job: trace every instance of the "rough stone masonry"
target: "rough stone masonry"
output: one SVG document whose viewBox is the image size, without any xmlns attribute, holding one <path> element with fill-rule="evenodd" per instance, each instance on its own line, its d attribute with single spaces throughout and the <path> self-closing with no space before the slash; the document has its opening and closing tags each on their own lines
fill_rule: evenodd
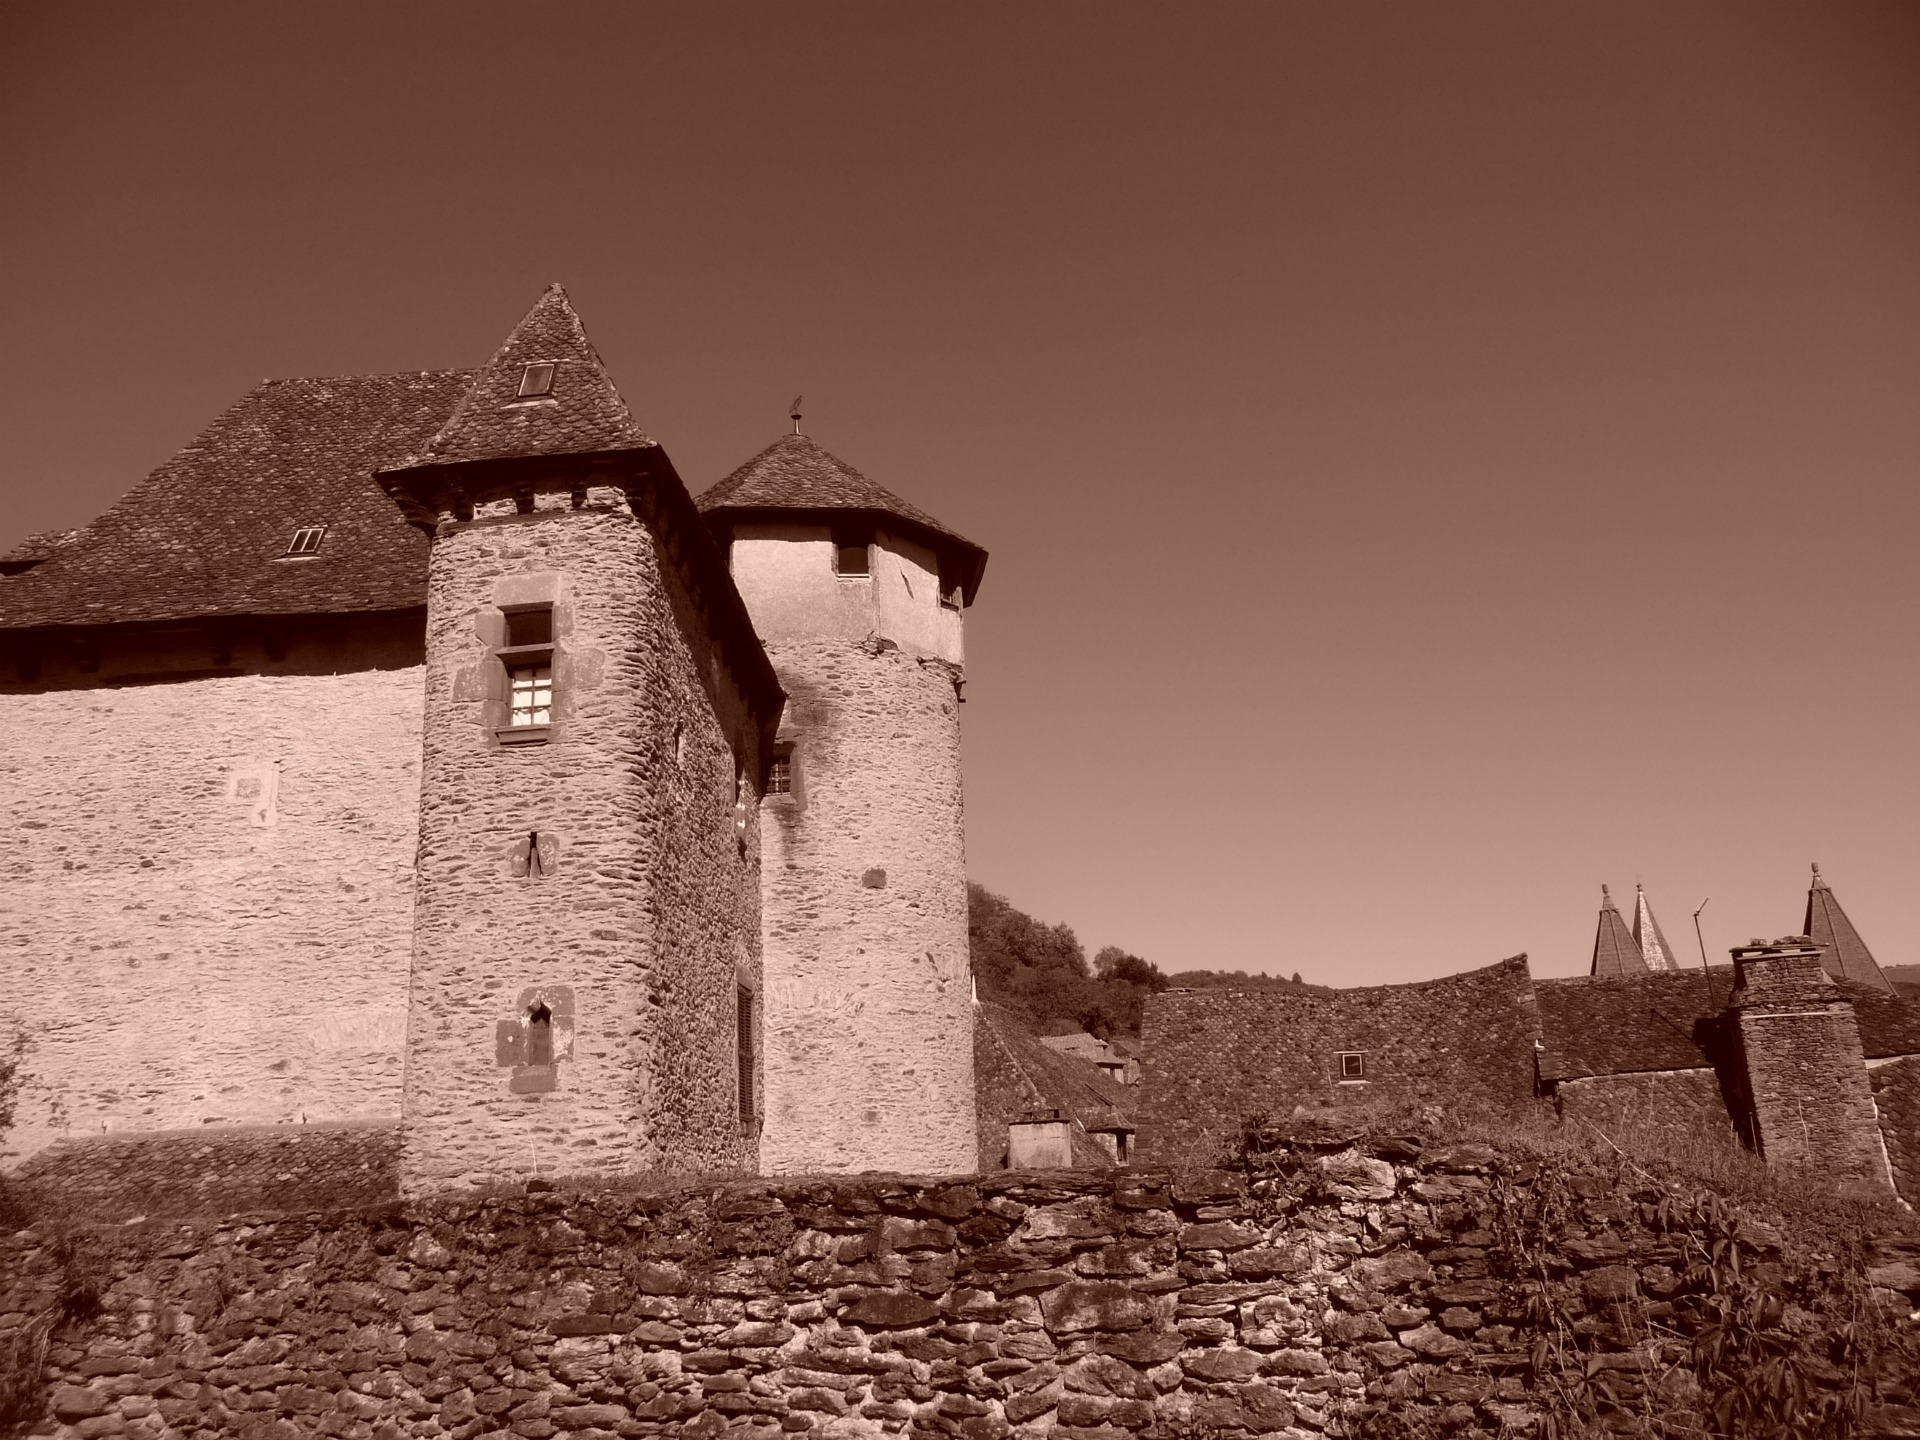
<svg viewBox="0 0 1920 1440">
<path fill-rule="evenodd" d="M 1551 1397 L 1606 1396 L 1596 1414 L 1686 1416 L 1703 1402 L 1688 1343 L 1713 1314 L 1694 1255 L 1705 1235 L 1675 1223 L 1676 1194 L 1629 1171 L 1559 1175 L 1484 1147 L 1391 1138 L 1294 1148 L 1287 1173 L 1254 1182 L 1227 1172 L 1029 1172 L 937 1181 L 885 1177 L 737 1181 L 665 1194 L 514 1194 L 335 1212 L 115 1227 L 91 1239 L 26 1229 L 0 1241 L 0 1348 L 49 1324 L 46 1436 L 420 1437 L 881 1436 L 1126 1440 L 1133 1435 L 1362 1436 L 1394 1419 L 1468 1437 L 1534 1433 Z M 1818 1284 L 1835 1285 L 1832 1258 L 1786 1264 L 1780 1235 L 1745 1223 L 1727 1230 L 1755 1282 L 1791 1301 L 1771 1322 L 1785 1345 L 1814 1323 Z M 1870 1310 L 1903 1316 L 1920 1281 L 1912 1250 L 1891 1242 L 1863 1277 Z M 73 1285 L 75 1247 L 99 1275 L 99 1317 L 60 1322 L 54 1310 Z M 1911 1400 L 1912 1366 L 1887 1352 L 1871 1362 L 1883 1418 Z M 1539 1253 L 1516 1241 L 1526 1215 L 1538 1219 Z"/>
</svg>

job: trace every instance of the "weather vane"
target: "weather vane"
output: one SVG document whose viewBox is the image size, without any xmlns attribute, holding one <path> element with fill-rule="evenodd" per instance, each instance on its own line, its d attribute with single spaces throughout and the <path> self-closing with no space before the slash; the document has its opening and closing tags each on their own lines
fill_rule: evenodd
<svg viewBox="0 0 1920 1440">
<path fill-rule="evenodd" d="M 793 433 L 797 435 L 801 433 L 800 425 L 801 417 L 801 407 L 803 396 L 797 394 L 790 406 L 790 416 L 794 425 Z"/>
</svg>

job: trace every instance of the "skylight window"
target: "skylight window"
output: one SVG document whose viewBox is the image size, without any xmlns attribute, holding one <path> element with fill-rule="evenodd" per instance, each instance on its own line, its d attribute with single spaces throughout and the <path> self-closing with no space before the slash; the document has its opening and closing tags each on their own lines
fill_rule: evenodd
<svg viewBox="0 0 1920 1440">
<path fill-rule="evenodd" d="M 317 553 L 327 529 L 324 525 L 297 528 L 285 552 L 285 556 L 307 556 Z"/>
<path fill-rule="evenodd" d="M 531 398 L 550 395 L 556 366 L 551 361 L 525 364 L 517 393 L 519 398 Z"/>
</svg>

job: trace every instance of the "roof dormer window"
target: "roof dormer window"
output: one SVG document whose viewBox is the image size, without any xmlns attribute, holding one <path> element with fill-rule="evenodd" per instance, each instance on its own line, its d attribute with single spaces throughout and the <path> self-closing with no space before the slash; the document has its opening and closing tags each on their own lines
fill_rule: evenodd
<svg viewBox="0 0 1920 1440">
<path fill-rule="evenodd" d="M 326 532 L 327 526 L 306 526 L 296 530 L 285 552 L 284 557 L 310 556 L 316 554 Z"/>
<path fill-rule="evenodd" d="M 550 396 L 556 364 L 552 362 L 537 362 L 524 365 L 518 389 L 518 399 Z"/>
</svg>

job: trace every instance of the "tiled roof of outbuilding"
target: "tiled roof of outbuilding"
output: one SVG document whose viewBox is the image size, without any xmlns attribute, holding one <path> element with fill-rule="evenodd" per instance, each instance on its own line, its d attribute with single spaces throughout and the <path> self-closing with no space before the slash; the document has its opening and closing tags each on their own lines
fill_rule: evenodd
<svg viewBox="0 0 1920 1440">
<path fill-rule="evenodd" d="M 1535 985 L 1542 1034 L 1541 1075 L 1546 1080 L 1709 1067 L 1707 1027 L 1726 1007 L 1734 986 L 1734 973 L 1723 965 L 1708 973 L 1696 970 L 1540 980 Z M 1920 1053 L 1920 1004 L 1850 981 L 1835 981 L 1836 991 L 1852 1001 L 1865 1059 Z"/>
<path fill-rule="evenodd" d="M 374 481 L 371 474 L 420 448 L 446 420 L 475 372 L 456 370 L 389 375 L 263 381 L 186 446 L 39 565 L 0 581 L 0 629 L 207 617 L 405 609 L 424 605 L 427 544 Z M 324 524 L 327 534 L 314 557 L 282 560 L 296 528 Z"/>
<path fill-rule="evenodd" d="M 1698 1068 L 1710 1065 L 1700 1027 L 1724 1007 L 1734 985 L 1731 971 L 1723 967 L 1713 975 L 1714 1003 L 1709 1003 L 1707 976 L 1699 971 L 1619 973 L 1535 981 L 1542 1034 L 1541 1076 L 1549 1080 L 1624 1073 Z"/>
<path fill-rule="evenodd" d="M 1110 1079 L 1094 1063 L 1046 1047 L 1011 1010 L 985 1000 L 974 1007 L 977 1041 L 976 1056 L 985 1055 L 985 1063 L 977 1063 L 980 1089 L 976 1099 L 984 1127 L 998 1128 L 1028 1112 L 1055 1110 L 1074 1123 L 1073 1136 L 1076 1164 L 1103 1166 L 1114 1162 L 1086 1136 L 1091 1130 L 1134 1129 L 1128 1087 Z M 997 1154 L 986 1163 L 998 1163 Z"/>
<path fill-rule="evenodd" d="M 610 378 L 562 286 L 552 284 L 474 378 L 470 389 L 412 463 L 416 465 L 447 465 L 479 460 L 592 453 L 653 447 L 655 442 L 640 429 Z M 525 366 L 541 362 L 554 364 L 549 393 L 528 398 L 518 395 Z"/>
<path fill-rule="evenodd" d="M 756 515 L 802 512 L 883 517 L 906 522 L 906 530 L 919 532 L 936 550 L 950 552 L 961 561 L 969 604 L 987 557 L 983 549 L 823 449 L 807 435 L 785 435 L 696 498 L 704 515 L 741 519 Z"/>
</svg>

